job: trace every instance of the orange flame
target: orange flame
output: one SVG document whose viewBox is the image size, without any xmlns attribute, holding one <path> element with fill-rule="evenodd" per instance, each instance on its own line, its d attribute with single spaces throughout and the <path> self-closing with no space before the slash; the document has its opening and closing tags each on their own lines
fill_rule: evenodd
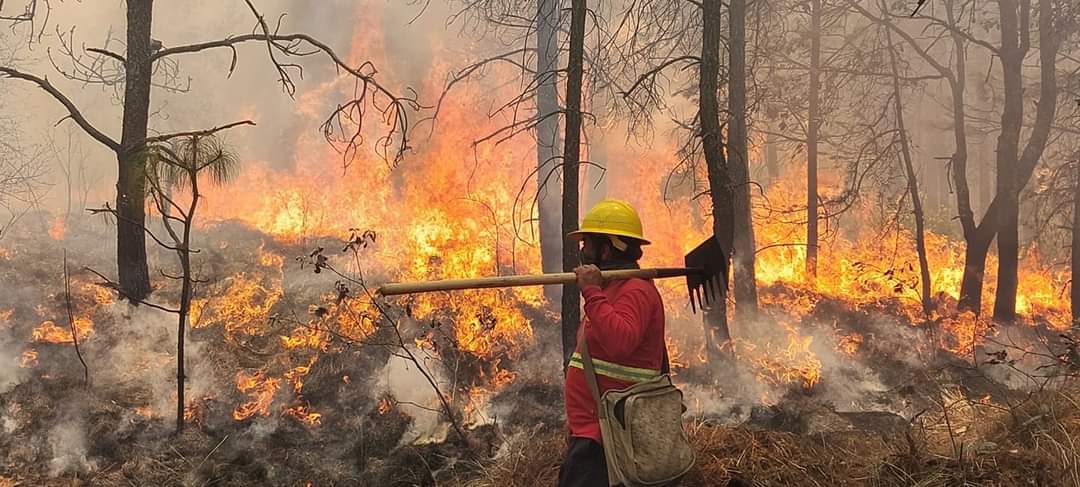
<svg viewBox="0 0 1080 487">
<path fill-rule="evenodd" d="M 247 419 L 257 414 L 264 417 L 269 415 L 269 408 L 274 396 L 280 386 L 280 379 L 274 378 L 267 379 L 262 371 L 258 371 L 252 376 L 240 370 L 237 375 L 237 388 L 242 392 L 248 393 L 251 400 L 240 405 L 234 411 L 233 416 L 235 420 L 239 421 Z"/>
<path fill-rule="evenodd" d="M 854 332 L 853 334 L 841 336 L 838 342 L 838 348 L 849 356 L 853 356 L 858 352 L 859 348 L 863 341 L 863 336 Z"/>
<path fill-rule="evenodd" d="M 191 322 L 196 329 L 222 323 L 227 335 L 231 336 L 237 333 L 249 335 L 258 335 L 262 333 L 273 307 L 283 295 L 280 278 L 267 278 L 259 272 L 248 273 L 241 272 L 226 279 L 228 287 L 211 301 L 206 299 L 194 300 L 192 304 Z M 270 285 L 264 285 L 264 281 L 268 281 Z"/>
<path fill-rule="evenodd" d="M 32 368 L 38 366 L 38 351 L 31 349 L 23 352 L 20 359 L 19 368 Z"/>
<path fill-rule="evenodd" d="M 384 415 L 390 411 L 393 407 L 392 402 L 386 397 L 384 397 L 379 401 L 377 410 L 380 415 Z"/>
<path fill-rule="evenodd" d="M 283 414 L 289 416 L 293 417 L 302 422 L 312 426 L 317 426 L 321 424 L 321 414 L 316 412 L 311 412 L 307 405 L 299 405 L 285 410 Z"/>
<path fill-rule="evenodd" d="M 74 339 L 69 328 L 57 326 L 53 321 L 48 320 L 43 322 L 32 330 L 32 340 L 36 342 L 43 342 L 59 344 L 73 343 Z M 93 325 L 93 321 L 88 318 L 82 317 L 76 317 L 74 325 L 78 338 L 80 342 L 94 335 Z"/>
<path fill-rule="evenodd" d="M 66 229 L 66 218 L 62 216 L 57 216 L 51 219 L 50 226 L 48 230 L 48 235 L 54 240 L 59 241 L 65 239 Z"/>
</svg>

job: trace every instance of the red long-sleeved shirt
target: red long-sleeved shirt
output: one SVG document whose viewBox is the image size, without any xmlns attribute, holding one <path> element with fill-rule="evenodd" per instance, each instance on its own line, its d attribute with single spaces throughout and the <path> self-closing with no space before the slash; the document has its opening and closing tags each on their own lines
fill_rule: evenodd
<svg viewBox="0 0 1080 487">
<path fill-rule="evenodd" d="M 662 299 L 652 281 L 640 279 L 609 281 L 604 287 L 588 286 L 581 290 L 585 303 L 585 318 L 578 332 L 578 343 L 585 337 L 592 358 L 631 367 L 661 370 L 665 340 L 665 319 Z M 589 438 L 602 443 L 597 410 L 597 405 L 589 390 L 584 370 L 569 366 L 566 377 L 565 402 L 567 421 L 571 436 Z M 628 388 L 632 383 L 597 374 L 597 380 L 601 395 L 607 390 Z"/>
</svg>

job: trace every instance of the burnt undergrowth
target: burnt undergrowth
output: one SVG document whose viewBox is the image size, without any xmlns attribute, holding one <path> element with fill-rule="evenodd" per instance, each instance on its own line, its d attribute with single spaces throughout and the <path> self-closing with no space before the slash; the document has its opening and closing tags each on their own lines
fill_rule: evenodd
<svg viewBox="0 0 1080 487">
<path fill-rule="evenodd" d="M 33 334 L 47 321 L 67 330 L 59 255 L 66 246 L 79 267 L 108 269 L 110 251 L 96 247 L 94 226 L 70 229 L 67 241 L 5 242 L 0 277 L 7 285 L 0 302 L 4 366 L 0 377 L 0 485 L 303 485 L 535 485 L 552 484 L 565 441 L 556 319 L 548 310 L 523 306 L 523 313 L 533 324 L 529 342 L 484 353 L 469 350 L 453 332 L 454 320 L 437 316 L 420 319 L 403 303 L 343 312 L 347 300 L 361 297 L 362 288 L 352 284 L 345 298 L 329 273 L 315 274 L 292 257 L 309 255 L 311 247 L 338 248 L 344 243 L 333 239 L 283 243 L 236 223 L 219 223 L 200 231 L 200 311 L 190 331 L 188 428 L 175 435 L 167 412 L 174 399 L 171 321 L 157 311 L 118 301 L 85 270 L 71 272 L 75 317 L 93 322 L 81 343 L 91 372 L 87 383 L 69 341 L 54 343 Z M 822 358 L 820 378 L 810 387 L 799 381 L 761 384 L 760 364 L 735 356 L 723 371 L 689 360 L 674 370 L 695 407 L 687 424 L 700 458 L 686 485 L 1068 485 L 1080 457 L 1072 445 L 1080 414 L 1071 380 L 1070 340 L 1039 321 L 987 329 L 984 339 L 959 353 L 941 349 L 957 345 L 941 320 L 908 320 L 895 298 L 861 305 L 821 296 L 794 323 Z M 784 306 L 766 303 L 759 332 L 766 333 L 793 322 Z M 441 407 L 428 383 L 415 373 L 419 363 L 431 374 L 450 408 Z M 767 303 L 802 292 L 776 285 L 761 291 Z M 174 290 L 165 280 L 155 293 L 167 305 Z M 372 268 L 363 277 L 368 283 L 384 279 L 385 270 Z M 467 436 L 454 434 L 448 413 L 460 423 Z M 402 342 L 418 361 L 403 360 Z M 855 343 L 848 351 L 836 350 L 843 343 Z"/>
</svg>

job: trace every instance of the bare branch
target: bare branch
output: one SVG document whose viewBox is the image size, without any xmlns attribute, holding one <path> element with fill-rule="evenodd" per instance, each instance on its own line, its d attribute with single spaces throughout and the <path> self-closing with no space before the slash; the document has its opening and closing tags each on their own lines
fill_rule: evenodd
<svg viewBox="0 0 1080 487">
<path fill-rule="evenodd" d="M 103 48 L 87 48 L 86 50 L 89 52 L 100 54 L 114 59 L 121 63 L 126 63 L 126 59 L 122 56 L 118 54 Z"/>
<path fill-rule="evenodd" d="M 228 48 L 234 51 L 230 74 L 236 63 L 235 46 L 253 41 L 267 43 L 269 49 L 289 57 L 307 57 L 321 52 L 330 59 L 338 70 L 346 72 L 357 80 L 354 99 L 339 106 L 322 125 L 323 136 L 343 155 L 344 165 L 348 166 L 362 141 L 363 116 L 369 107 L 382 113 L 383 123 L 390 127 L 389 134 L 379 140 L 375 147 L 384 158 L 395 163 L 407 152 L 408 111 L 421 109 L 414 92 L 404 97 L 392 93 L 375 79 L 375 68 L 369 61 L 357 67 L 350 66 L 330 47 L 321 41 L 303 33 L 283 34 L 264 32 L 243 35 L 212 41 L 163 49 L 153 55 L 151 59 L 156 60 L 181 54 L 194 53 L 217 48 Z M 271 53 L 271 61 L 278 71 L 285 89 L 291 96 L 296 89 L 287 69 L 299 65 L 281 64 Z M 309 45 L 314 50 L 300 50 L 303 45 Z"/>
<path fill-rule="evenodd" d="M 111 280 L 99 272 L 89 267 L 84 267 L 83 269 L 97 275 L 103 282 L 97 284 L 99 285 L 113 290 L 129 301 L 163 311 L 169 313 L 178 314 L 181 310 L 169 308 L 143 300 L 134 300 L 129 296 L 124 293 L 119 284 Z"/>
<path fill-rule="evenodd" d="M 159 245 L 169 250 L 176 251 L 178 249 L 165 243 L 161 240 L 149 229 L 143 224 L 136 222 L 125 220 L 142 228 L 146 234 L 152 238 Z M 116 210 L 111 208 L 107 203 L 104 208 L 88 208 L 87 211 L 93 215 L 104 214 L 111 215 L 119 219 L 123 219 Z"/>
<path fill-rule="evenodd" d="M 10 78 L 26 80 L 32 82 L 51 95 L 67 109 L 72 120 L 90 136 L 114 152 L 120 152 L 120 144 L 106 135 L 89 122 L 71 100 L 62 93 L 45 78 L 40 78 L 36 76 L 10 67 L 0 66 L 0 73 Z"/>
<path fill-rule="evenodd" d="M 147 137 L 146 142 L 149 144 L 163 142 L 176 138 L 197 136 L 202 137 L 213 135 L 219 132 L 243 125 L 256 126 L 256 122 L 249 120 L 243 120 L 203 130 L 180 132 L 159 135 L 155 136 Z"/>
</svg>

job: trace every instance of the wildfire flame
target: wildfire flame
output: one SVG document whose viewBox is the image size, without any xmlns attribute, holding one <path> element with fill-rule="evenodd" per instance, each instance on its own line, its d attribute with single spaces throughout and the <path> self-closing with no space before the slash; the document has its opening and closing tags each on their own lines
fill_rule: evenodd
<svg viewBox="0 0 1080 487">
<path fill-rule="evenodd" d="M 386 397 L 384 397 L 379 400 L 377 409 L 379 414 L 383 415 L 389 412 L 393 407 L 393 403 Z"/>
<path fill-rule="evenodd" d="M 19 368 L 32 368 L 38 366 L 38 351 L 30 349 L 32 350 L 26 350 L 22 353 L 19 364 Z"/>
<path fill-rule="evenodd" d="M 234 410 L 233 416 L 235 420 L 240 421 L 247 419 L 257 414 L 264 417 L 269 415 L 269 409 L 274 396 L 280 385 L 280 380 L 276 378 L 267 378 L 263 372 L 259 371 L 250 375 L 241 370 L 237 375 L 237 389 L 248 394 L 251 400 L 240 405 Z"/>
<path fill-rule="evenodd" d="M 32 340 L 36 342 L 42 342 L 58 344 L 62 344 L 73 343 L 74 340 L 70 328 L 57 326 L 51 319 L 43 322 L 32 330 Z M 93 321 L 88 318 L 82 317 L 76 317 L 74 323 L 74 327 L 80 342 L 94 335 L 93 325 Z"/>
<path fill-rule="evenodd" d="M 321 419 L 322 415 L 319 413 L 309 411 L 309 408 L 305 405 L 300 405 L 294 407 L 285 409 L 283 414 L 289 416 L 293 417 L 300 421 L 309 425 L 316 426 L 321 424 Z"/>
<path fill-rule="evenodd" d="M 66 234 L 66 218 L 63 216 L 57 216 L 53 218 L 52 217 L 48 231 L 48 235 L 54 240 L 59 241 L 64 239 Z"/>
<path fill-rule="evenodd" d="M 194 328 L 201 328 L 219 324 L 223 324 L 227 336 L 232 336 L 238 333 L 249 335 L 258 335 L 262 333 L 273 307 L 284 295 L 280 277 L 267 277 L 259 272 L 241 272 L 228 278 L 224 284 L 226 288 L 211 301 L 207 299 L 193 300 L 190 320 Z M 264 286 L 264 281 L 270 282 Z"/>
<path fill-rule="evenodd" d="M 854 332 L 853 334 L 841 336 L 838 342 L 838 348 L 849 356 L 853 356 L 858 352 L 859 348 L 863 341 L 863 336 Z"/>
</svg>

